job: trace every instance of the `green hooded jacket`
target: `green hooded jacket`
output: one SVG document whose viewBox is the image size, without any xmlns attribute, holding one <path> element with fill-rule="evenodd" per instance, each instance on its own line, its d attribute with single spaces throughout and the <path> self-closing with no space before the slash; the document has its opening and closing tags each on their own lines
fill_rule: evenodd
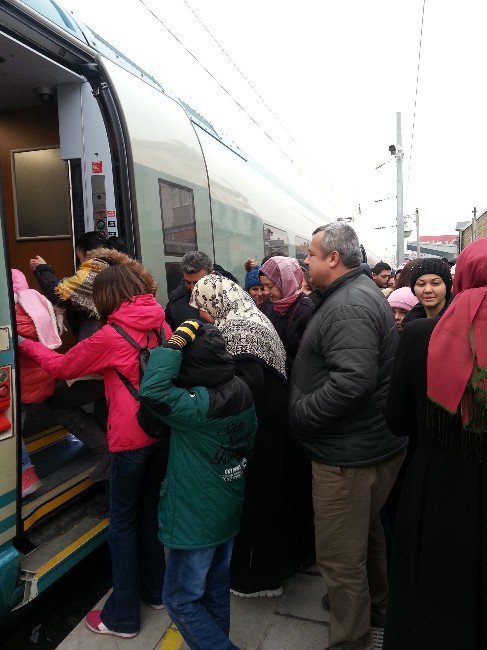
<svg viewBox="0 0 487 650">
<path fill-rule="evenodd" d="M 162 543 L 169 548 L 188 550 L 206 548 L 222 544 L 235 536 L 239 529 L 239 520 L 244 497 L 244 469 L 252 450 L 257 424 L 251 393 L 246 384 L 236 376 L 217 388 L 196 387 L 191 389 L 177 388 L 173 382 L 178 377 L 182 356 L 180 351 L 162 347 L 153 349 L 144 377 L 140 396 L 158 405 L 161 419 L 171 427 L 170 453 L 167 474 L 161 488 L 159 510 L 159 536 Z"/>
</svg>

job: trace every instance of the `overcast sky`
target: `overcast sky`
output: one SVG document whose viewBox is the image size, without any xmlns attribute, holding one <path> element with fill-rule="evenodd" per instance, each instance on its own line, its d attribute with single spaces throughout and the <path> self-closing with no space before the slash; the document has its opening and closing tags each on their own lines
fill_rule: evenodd
<svg viewBox="0 0 487 650">
<path fill-rule="evenodd" d="M 423 0 L 302 0 L 298 3 L 273 0 L 173 0 L 163 3 L 152 0 L 61 0 L 63 5 L 189 103 L 246 149 L 252 138 L 247 112 L 278 145 L 312 177 L 339 214 L 357 217 L 359 203 L 363 213 L 357 227 L 373 238 L 374 250 L 389 257 L 394 252 L 395 242 L 396 195 L 396 165 L 387 148 L 396 142 L 396 111 L 402 112 L 404 159 L 405 215 L 420 209 L 422 234 L 454 234 L 456 222 L 469 219 L 474 205 L 481 211 L 487 207 L 486 161 L 487 129 L 485 116 L 485 30 L 487 7 L 485 0 L 465 0 L 461 3 L 442 0 L 426 0 L 414 137 L 412 145 L 412 127 Z M 271 110 L 266 107 L 211 38 L 212 34 Z M 167 29 L 213 74 L 225 90 L 183 49 Z M 246 110 L 239 109 L 226 91 Z M 147 10 L 152 9 L 165 27 Z M 378 171 L 374 167 L 387 161 Z"/>
</svg>

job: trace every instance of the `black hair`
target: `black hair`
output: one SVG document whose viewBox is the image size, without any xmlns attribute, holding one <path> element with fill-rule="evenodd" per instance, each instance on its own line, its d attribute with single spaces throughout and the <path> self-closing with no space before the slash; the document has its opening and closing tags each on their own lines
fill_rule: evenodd
<svg viewBox="0 0 487 650">
<path fill-rule="evenodd" d="M 128 251 L 126 243 L 121 237 L 116 236 L 112 236 L 107 239 L 105 243 L 105 247 L 111 250 L 115 250 L 128 255 Z"/>
<path fill-rule="evenodd" d="M 80 250 L 85 254 L 90 251 L 99 248 L 104 247 L 106 242 L 102 238 L 98 232 L 94 231 L 89 231 L 84 233 L 76 240 L 75 244 L 75 248 Z"/>
<path fill-rule="evenodd" d="M 385 262 L 381 261 L 374 266 L 371 270 L 373 274 L 378 275 L 383 271 L 385 270 L 392 271 L 391 266 Z"/>
</svg>

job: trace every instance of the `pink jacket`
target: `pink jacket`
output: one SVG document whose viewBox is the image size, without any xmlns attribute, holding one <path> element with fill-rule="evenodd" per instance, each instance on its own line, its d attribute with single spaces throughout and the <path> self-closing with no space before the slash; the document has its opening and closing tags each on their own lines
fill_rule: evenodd
<svg viewBox="0 0 487 650">
<path fill-rule="evenodd" d="M 136 416 L 139 404 L 130 394 L 115 372 L 115 367 L 123 374 L 138 388 L 139 382 L 139 369 L 138 352 L 108 323 L 90 337 L 81 341 L 64 355 L 50 350 L 41 344 L 30 340 L 24 340 L 20 345 L 21 351 L 37 363 L 55 378 L 70 379 L 93 373 L 103 374 L 108 408 L 108 426 L 107 433 L 109 449 L 113 452 L 137 449 L 152 444 L 157 441 L 147 435 L 138 424 Z M 151 294 L 134 297 L 132 301 L 126 302 L 109 317 L 109 322 L 117 323 L 142 346 L 146 346 L 147 334 L 151 329 L 159 329 L 162 325 L 168 338 L 172 332 L 165 322 L 165 312 Z M 153 335 L 150 346 L 157 345 Z"/>
</svg>

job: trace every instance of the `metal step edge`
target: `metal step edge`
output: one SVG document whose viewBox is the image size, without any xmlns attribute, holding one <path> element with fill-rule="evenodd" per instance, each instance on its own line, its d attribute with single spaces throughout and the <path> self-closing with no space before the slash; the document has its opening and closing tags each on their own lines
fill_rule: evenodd
<svg viewBox="0 0 487 650">
<path fill-rule="evenodd" d="M 86 518 L 52 541 L 45 544 L 31 553 L 22 560 L 20 566 L 20 579 L 24 584 L 24 593 L 22 601 L 15 609 L 19 609 L 32 600 L 93 550 L 107 539 L 108 533 L 108 519 L 99 520 L 93 526 L 94 519 Z M 60 542 L 64 542 L 59 549 Z"/>
<path fill-rule="evenodd" d="M 32 454 L 50 446 L 64 439 L 69 433 L 69 431 L 62 427 L 58 426 L 46 430 L 30 438 L 24 439 L 28 453 Z"/>
</svg>

